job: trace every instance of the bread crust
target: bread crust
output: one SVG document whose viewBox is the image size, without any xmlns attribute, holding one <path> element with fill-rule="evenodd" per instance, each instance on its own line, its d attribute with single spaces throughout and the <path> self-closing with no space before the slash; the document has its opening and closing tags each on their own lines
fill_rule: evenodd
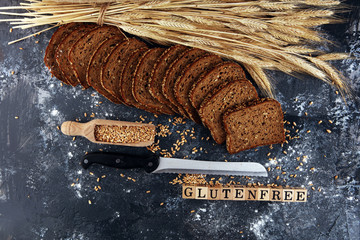
<svg viewBox="0 0 360 240">
<path fill-rule="evenodd" d="M 52 36 L 48 45 L 45 52 L 44 61 L 45 64 L 48 68 L 54 77 L 55 77 L 61 81 L 68 85 L 70 85 L 69 81 L 66 78 L 62 73 L 61 69 L 56 61 L 56 50 L 61 41 L 69 35 L 70 33 L 83 24 L 79 23 L 71 23 L 69 24 L 63 25 L 58 28 Z"/>
<path fill-rule="evenodd" d="M 196 109 L 192 105 L 189 100 L 189 93 L 191 88 L 193 84 L 197 82 L 200 75 L 206 72 L 222 61 L 222 60 L 218 55 L 209 54 L 197 58 L 195 61 L 188 65 L 186 69 L 182 75 L 176 80 L 174 87 L 174 94 L 176 99 L 186 112 L 190 119 L 197 123 L 202 123 Z"/>
<path fill-rule="evenodd" d="M 163 80 L 162 87 L 162 91 L 165 97 L 174 105 L 179 109 L 180 114 L 184 116 L 185 117 L 189 118 L 189 117 L 186 112 L 181 105 L 177 101 L 174 94 L 174 85 L 177 78 L 181 75 L 183 71 L 187 66 L 189 64 L 199 57 L 208 54 L 204 51 L 196 48 L 192 48 L 183 53 L 180 57 L 171 64 Z"/>
<path fill-rule="evenodd" d="M 91 58 L 96 51 L 98 46 L 100 45 L 108 39 L 116 35 L 125 38 L 120 32 L 119 28 L 112 26 L 103 26 L 90 31 L 76 42 L 72 47 L 69 53 L 69 59 L 71 63 L 81 85 L 85 88 L 91 87 L 86 80 L 86 74 Z"/>
<path fill-rule="evenodd" d="M 77 86 L 80 82 L 75 72 L 69 59 L 69 54 L 72 47 L 77 41 L 93 29 L 98 28 L 98 26 L 94 24 L 82 24 L 84 25 L 80 26 L 70 33 L 67 37 L 63 39 L 59 45 L 56 50 L 56 62 L 57 62 L 62 73 L 66 78 L 70 85 L 75 86 Z"/>
<path fill-rule="evenodd" d="M 157 60 L 165 50 L 164 48 L 152 48 L 147 51 L 142 58 L 137 67 L 135 72 L 132 90 L 133 95 L 137 102 L 141 104 L 141 109 L 152 112 L 168 114 L 170 115 L 174 113 L 172 110 L 165 105 L 162 104 L 150 95 L 148 87 L 149 79 L 151 76 L 151 72 Z"/>
<path fill-rule="evenodd" d="M 123 42 L 124 38 L 120 36 L 115 36 L 110 38 L 100 45 L 96 50 L 91 58 L 90 63 L 87 69 L 86 80 L 89 85 L 102 95 L 112 102 L 119 104 L 121 103 L 120 101 L 105 89 L 103 87 L 101 83 L 101 70 L 112 50 L 118 45 Z"/>
<path fill-rule="evenodd" d="M 164 95 L 162 91 L 162 87 L 163 79 L 165 78 L 166 72 L 169 68 L 172 63 L 187 50 L 190 48 L 182 45 L 174 45 L 166 50 L 160 57 L 156 63 L 153 70 L 151 78 L 149 80 L 149 91 L 151 95 L 159 101 L 159 102 L 168 106 L 176 113 L 180 113 L 179 112 L 178 108 L 169 101 Z"/>
<path fill-rule="evenodd" d="M 134 51 L 134 52 L 129 58 L 122 73 L 122 77 L 120 88 L 120 93 L 126 105 L 133 106 L 133 107 L 140 108 L 141 104 L 137 102 L 132 93 L 132 84 L 134 76 L 134 73 L 138 64 L 138 63 L 148 49 L 146 46 L 145 48 L 141 48 Z"/>
<path fill-rule="evenodd" d="M 191 103 L 194 108 L 199 109 L 200 105 L 203 100 L 211 91 L 224 82 L 227 82 L 232 80 L 241 79 L 246 79 L 245 74 L 243 70 L 240 65 L 234 62 L 228 61 L 219 64 L 210 71 L 205 73 L 200 76 L 198 81 L 193 85 L 189 93 L 189 98 Z"/>
<path fill-rule="evenodd" d="M 283 143 L 285 140 L 285 132 L 283 126 L 283 120 L 284 116 L 281 107 L 280 103 L 273 99 L 265 98 L 261 99 L 259 99 L 251 102 L 245 103 L 233 109 L 229 109 L 224 115 L 223 120 L 224 126 L 226 133 L 226 145 L 227 149 L 230 154 L 233 154 L 253 148 L 260 146 L 274 144 Z M 232 132 L 228 125 L 227 124 L 227 118 L 241 110 L 248 109 L 254 107 L 261 107 L 261 106 L 266 103 L 270 103 L 274 104 L 275 107 L 278 108 L 279 114 L 278 124 L 282 126 L 281 129 L 281 139 L 270 139 L 266 141 L 264 141 L 258 144 L 249 145 L 248 147 L 238 148 L 235 147 L 233 141 L 234 141 Z"/>
<path fill-rule="evenodd" d="M 199 109 L 199 114 L 204 125 L 209 129 L 214 140 L 219 144 L 224 143 L 226 138 L 226 133 L 223 126 L 222 117 L 225 112 L 230 108 L 230 109 L 245 102 L 252 101 L 259 98 L 256 90 L 254 86 L 247 80 L 235 80 L 230 82 L 226 82 L 219 86 L 212 93 L 208 95 L 202 103 Z M 215 101 L 222 101 L 225 99 L 230 99 L 227 103 L 223 103 L 215 109 L 212 105 L 215 104 Z M 237 91 L 243 90 L 245 95 L 243 96 L 239 93 L 227 92 L 232 88 L 234 88 L 235 86 Z M 208 113 L 210 107 L 212 112 Z"/>
</svg>

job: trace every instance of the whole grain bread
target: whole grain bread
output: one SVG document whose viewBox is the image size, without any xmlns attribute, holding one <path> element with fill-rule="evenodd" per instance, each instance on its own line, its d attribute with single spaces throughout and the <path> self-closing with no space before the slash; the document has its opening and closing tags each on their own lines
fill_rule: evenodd
<svg viewBox="0 0 360 240">
<path fill-rule="evenodd" d="M 245 79 L 245 74 L 241 66 L 233 62 L 225 62 L 217 65 L 210 71 L 202 75 L 199 79 L 192 87 L 189 94 L 189 98 L 194 108 L 199 109 L 201 103 L 207 95 L 211 92 L 218 86 L 225 82 L 238 79 Z"/>
<path fill-rule="evenodd" d="M 61 41 L 63 41 L 66 36 L 67 36 L 74 30 L 84 24 L 78 23 L 68 23 L 70 24 L 66 24 L 59 27 L 52 36 L 48 45 L 45 52 L 44 60 L 45 64 L 49 69 L 53 76 L 54 76 L 58 79 L 66 84 L 70 85 L 70 84 L 66 78 L 62 73 L 56 61 L 56 50 Z"/>
<path fill-rule="evenodd" d="M 140 61 L 145 53 L 146 51 L 147 53 L 148 48 L 141 48 L 139 49 L 134 51 L 134 52 L 130 57 L 126 64 L 123 72 L 122 73 L 122 79 L 120 83 L 120 93 L 123 100 L 125 104 L 139 108 L 142 106 L 137 102 L 132 93 L 132 86 L 134 78 L 134 74 L 137 66 Z"/>
<path fill-rule="evenodd" d="M 164 95 L 162 91 L 162 83 L 166 73 L 172 63 L 189 48 L 182 45 L 174 45 L 166 50 L 160 57 L 154 67 L 152 75 L 149 81 L 149 91 L 151 95 L 161 103 L 166 105 L 170 107 L 173 111 L 179 113 L 177 107 L 170 102 Z"/>
<path fill-rule="evenodd" d="M 163 80 L 162 87 L 162 91 L 164 95 L 172 104 L 176 106 L 182 115 L 189 118 L 182 106 L 178 103 L 176 98 L 174 94 L 174 88 L 175 82 L 179 76 L 183 73 L 184 69 L 186 69 L 187 65 L 191 63 L 196 59 L 206 54 L 208 54 L 203 50 L 195 48 L 192 48 L 183 53 L 177 60 L 172 63 L 167 71 L 164 79 Z"/>
<path fill-rule="evenodd" d="M 56 61 L 62 73 L 66 78 L 66 79 L 72 86 L 76 86 L 80 83 L 74 71 L 70 61 L 69 58 L 69 54 L 71 49 L 76 42 L 85 35 L 92 30 L 98 27 L 97 25 L 93 24 L 85 24 L 81 26 L 72 31 L 67 37 L 63 39 L 59 45 L 56 50 Z"/>
<path fill-rule="evenodd" d="M 121 78 L 123 71 L 127 61 L 134 51 L 141 48 L 146 47 L 145 43 L 135 38 L 131 38 L 127 43 L 123 43 L 118 45 L 113 51 L 110 55 L 103 67 L 102 72 L 102 80 L 101 80 L 103 87 L 121 101 L 124 102 L 119 91 Z"/>
<path fill-rule="evenodd" d="M 232 109 L 236 106 L 258 99 L 258 95 L 254 86 L 247 80 L 235 80 L 233 81 L 224 83 L 206 97 L 202 103 L 199 109 L 199 114 L 203 123 L 210 131 L 212 136 L 216 143 L 221 144 L 225 141 L 226 137 L 226 132 L 225 132 L 222 119 L 223 119 L 223 115 L 228 109 Z"/>
<path fill-rule="evenodd" d="M 280 103 L 273 99 L 262 99 L 247 104 L 231 110 L 224 114 L 223 121 L 226 133 L 226 145 L 228 152 L 232 154 L 259 146 L 281 143 L 285 142 L 285 136 L 283 120 L 283 114 Z"/>
<path fill-rule="evenodd" d="M 91 59 L 87 70 L 86 79 L 87 83 L 102 95 L 111 101 L 118 104 L 121 103 L 120 101 L 105 89 L 103 87 L 101 83 L 101 70 L 108 57 L 114 48 L 119 44 L 125 40 L 122 36 L 115 36 L 110 38 L 100 45 L 96 50 Z"/>
<path fill-rule="evenodd" d="M 169 107 L 161 103 L 151 96 L 149 89 L 149 80 L 151 76 L 152 70 L 156 62 L 161 55 L 165 50 L 165 48 L 152 48 L 147 51 L 142 58 L 137 67 L 135 72 L 132 90 L 133 95 L 137 102 L 139 102 L 143 107 L 139 107 L 147 111 L 154 112 L 158 112 L 170 115 L 174 113 Z"/>
<path fill-rule="evenodd" d="M 216 65 L 222 62 L 222 60 L 219 56 L 215 55 L 206 55 L 198 58 L 192 63 L 187 66 L 185 71 L 176 81 L 174 87 L 174 94 L 178 102 L 183 108 L 186 112 L 190 119 L 197 123 L 202 123 L 196 109 L 192 106 L 189 100 L 189 93 L 192 86 L 198 79 L 201 74 L 207 71 L 212 68 Z"/>
<path fill-rule="evenodd" d="M 93 30 L 78 40 L 73 46 L 70 51 L 69 55 L 69 59 L 78 78 L 81 84 L 84 88 L 88 88 L 90 86 L 86 80 L 86 74 L 91 58 L 95 52 L 98 46 L 108 39 L 114 36 L 120 36 L 125 40 L 125 36 L 121 34 L 121 31 L 117 27 L 106 25 Z"/>
</svg>

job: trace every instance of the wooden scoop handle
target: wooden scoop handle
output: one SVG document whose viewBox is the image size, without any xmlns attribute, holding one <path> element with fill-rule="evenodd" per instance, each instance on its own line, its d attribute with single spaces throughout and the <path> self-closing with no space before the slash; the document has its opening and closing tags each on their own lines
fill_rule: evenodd
<svg viewBox="0 0 360 240">
<path fill-rule="evenodd" d="M 65 121 L 61 126 L 61 130 L 65 135 L 76 136 L 83 136 L 85 124 L 84 123 L 80 123 L 72 121 Z"/>
</svg>

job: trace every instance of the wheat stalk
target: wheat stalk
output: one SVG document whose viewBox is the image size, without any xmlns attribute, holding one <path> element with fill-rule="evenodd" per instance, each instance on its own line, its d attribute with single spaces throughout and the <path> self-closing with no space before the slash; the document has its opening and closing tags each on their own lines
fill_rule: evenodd
<svg viewBox="0 0 360 240">
<path fill-rule="evenodd" d="M 196 47 L 242 63 L 265 95 L 273 96 L 273 85 L 267 77 L 265 72 L 269 69 L 282 71 L 288 74 L 301 73 L 309 74 L 338 87 L 341 93 L 348 93 L 349 89 L 343 76 L 326 61 L 345 59 L 348 55 L 341 53 L 323 53 L 315 48 L 313 43 L 319 43 L 326 41 L 315 28 L 320 25 L 339 22 L 334 13 L 340 9 L 340 1 L 334 0 L 171 0 L 137 0 L 117 1 L 113 0 L 107 9 L 104 18 L 104 23 L 117 26 L 127 32 L 163 44 L 181 44 L 191 47 Z M 98 22 L 101 5 L 95 4 L 96 0 L 87 3 L 83 0 L 77 0 L 72 3 L 55 0 L 28 0 L 19 6 L 1 7 L 0 13 L 23 18 L 6 19 L 0 21 L 10 21 L 14 28 L 24 29 L 51 24 L 58 25 L 73 22 Z M 21 13 L 7 12 L 16 9 L 27 10 Z"/>
</svg>

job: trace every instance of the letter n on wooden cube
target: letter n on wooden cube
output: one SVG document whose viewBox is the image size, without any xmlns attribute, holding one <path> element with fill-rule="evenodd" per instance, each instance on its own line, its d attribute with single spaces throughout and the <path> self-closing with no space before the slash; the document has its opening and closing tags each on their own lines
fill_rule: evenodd
<svg viewBox="0 0 360 240">
<path fill-rule="evenodd" d="M 194 199 L 195 197 L 195 188 L 197 187 L 190 185 L 185 185 L 185 183 L 182 187 L 182 198 L 187 199 Z"/>
<path fill-rule="evenodd" d="M 207 199 L 208 189 L 208 187 L 200 186 L 196 186 L 195 197 L 195 199 Z"/>
<path fill-rule="evenodd" d="M 256 188 L 245 188 L 245 200 L 250 201 L 257 200 L 258 189 Z"/>
<path fill-rule="evenodd" d="M 259 201 L 269 201 L 270 197 L 270 193 L 271 189 L 269 188 L 258 188 L 257 199 Z"/>
</svg>

